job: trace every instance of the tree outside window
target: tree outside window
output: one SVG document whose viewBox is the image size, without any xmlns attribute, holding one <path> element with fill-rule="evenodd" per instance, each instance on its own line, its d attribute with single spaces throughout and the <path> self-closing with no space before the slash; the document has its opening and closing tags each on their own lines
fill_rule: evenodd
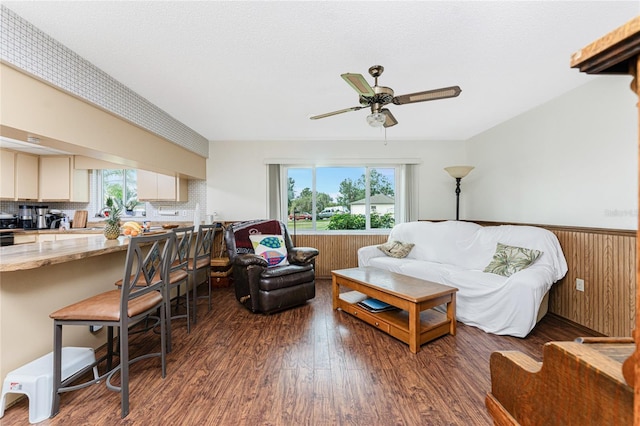
<svg viewBox="0 0 640 426">
<path fill-rule="evenodd" d="M 296 221 L 295 225 L 300 229 L 331 230 L 360 230 L 380 228 L 391 228 L 395 223 L 396 188 L 396 167 L 383 168 L 369 167 L 311 167 L 309 168 L 288 168 L 287 184 L 289 225 Z M 314 220 L 301 223 L 300 219 L 307 218 L 306 212 Z"/>
<path fill-rule="evenodd" d="M 106 206 L 106 200 L 111 197 L 114 199 L 117 204 L 125 210 L 129 212 L 133 211 L 140 203 L 137 198 L 137 172 L 133 169 L 104 169 L 102 172 L 102 203 Z"/>
</svg>

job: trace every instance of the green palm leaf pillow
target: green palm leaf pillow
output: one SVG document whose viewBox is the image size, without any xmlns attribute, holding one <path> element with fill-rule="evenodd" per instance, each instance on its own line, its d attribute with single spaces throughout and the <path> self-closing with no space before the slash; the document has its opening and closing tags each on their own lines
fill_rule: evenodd
<svg viewBox="0 0 640 426">
<path fill-rule="evenodd" d="M 497 243 L 496 250 L 491 261 L 483 271 L 508 277 L 515 273 L 528 267 L 534 263 L 543 253 L 542 251 L 506 245 L 501 243 Z"/>
<path fill-rule="evenodd" d="M 379 250 L 380 250 L 388 256 L 396 258 L 403 258 L 407 256 L 414 246 L 416 244 L 410 243 L 405 243 L 398 241 L 391 240 L 384 244 L 377 246 Z"/>
</svg>

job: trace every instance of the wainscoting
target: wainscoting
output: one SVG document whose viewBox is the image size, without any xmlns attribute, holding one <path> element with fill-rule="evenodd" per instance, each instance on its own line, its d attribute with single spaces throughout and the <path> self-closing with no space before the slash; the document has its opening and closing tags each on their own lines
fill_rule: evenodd
<svg viewBox="0 0 640 426">
<path fill-rule="evenodd" d="M 567 275 L 552 287 L 550 298 L 550 311 L 608 336 L 622 336 L 629 337 L 635 325 L 636 299 L 636 231 L 622 231 L 578 229 L 564 229 L 555 227 L 549 229 L 556 234 L 562 246 L 568 265 Z M 584 279 L 586 291 L 582 292 L 576 290 L 576 278 Z"/>
<path fill-rule="evenodd" d="M 358 266 L 357 253 L 358 249 L 365 246 L 377 244 L 381 244 L 387 241 L 389 235 L 303 235 L 297 234 L 297 239 L 296 246 L 314 247 L 318 249 L 320 253 L 316 260 L 316 275 L 320 278 L 331 278 L 331 270 L 350 268 Z"/>
<path fill-rule="evenodd" d="M 551 288 L 549 311 L 578 324 L 608 336 L 630 336 L 635 324 L 636 264 L 636 232 L 600 229 L 536 225 L 548 229 L 556 234 L 564 251 L 568 266 L 568 274 Z M 362 246 L 384 243 L 387 239 L 387 235 L 303 235 L 297 234 L 297 246 L 317 247 L 320 252 L 316 264 L 317 276 L 321 278 L 329 278 L 332 270 L 357 266 L 357 250 Z M 585 292 L 580 292 L 576 290 L 576 277 L 585 280 Z M 484 225 L 497 225 L 497 223 L 477 222 Z"/>
</svg>

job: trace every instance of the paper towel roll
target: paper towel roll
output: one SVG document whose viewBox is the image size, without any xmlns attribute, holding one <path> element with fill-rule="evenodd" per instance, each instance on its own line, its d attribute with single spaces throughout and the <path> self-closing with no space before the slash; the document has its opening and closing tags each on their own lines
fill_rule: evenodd
<svg viewBox="0 0 640 426">
<path fill-rule="evenodd" d="M 200 222 L 200 210 L 199 203 L 196 203 L 196 205 L 194 213 L 194 232 L 197 232 L 199 228 Z"/>
</svg>

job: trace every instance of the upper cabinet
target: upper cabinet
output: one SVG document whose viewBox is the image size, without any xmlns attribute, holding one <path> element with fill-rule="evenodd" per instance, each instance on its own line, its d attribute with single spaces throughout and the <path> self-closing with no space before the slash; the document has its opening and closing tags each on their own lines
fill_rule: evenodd
<svg viewBox="0 0 640 426">
<path fill-rule="evenodd" d="M 41 157 L 40 162 L 40 176 L 39 174 L 40 199 L 49 201 L 58 200 L 65 200 L 70 198 L 69 190 L 70 186 L 70 175 L 69 171 L 70 165 L 70 157 Z"/>
<path fill-rule="evenodd" d="M 60 201 L 83 202 L 89 202 L 89 183 L 88 170 L 76 170 L 73 166 L 73 157 L 69 156 L 40 156 L 39 181 L 39 199 L 43 201 Z"/>
<path fill-rule="evenodd" d="M 14 200 L 38 200 L 38 156 L 6 150 L 0 150 L 0 176 L 1 180 L 0 189 L 0 198 Z"/>
<path fill-rule="evenodd" d="M 15 199 L 15 153 L 11 151 L 0 150 L 0 170 L 1 176 L 0 187 L 0 198 L 5 199 Z"/>
<path fill-rule="evenodd" d="M 77 202 L 89 202 L 89 177 L 88 170 L 75 170 L 74 165 L 74 156 L 40 156 L 3 149 L 0 152 L 0 198 L 12 200 L 64 201 Z"/>
<path fill-rule="evenodd" d="M 142 201 L 175 201 L 184 202 L 188 201 L 188 180 L 176 177 L 157 173 L 143 170 L 137 170 L 137 183 L 138 199 Z"/>
<path fill-rule="evenodd" d="M 15 200 L 38 200 L 38 178 L 39 174 L 38 163 L 38 156 L 17 152 L 15 155 L 15 167 L 14 171 L 15 181 Z M 4 180 L 4 169 L 2 175 Z"/>
</svg>

